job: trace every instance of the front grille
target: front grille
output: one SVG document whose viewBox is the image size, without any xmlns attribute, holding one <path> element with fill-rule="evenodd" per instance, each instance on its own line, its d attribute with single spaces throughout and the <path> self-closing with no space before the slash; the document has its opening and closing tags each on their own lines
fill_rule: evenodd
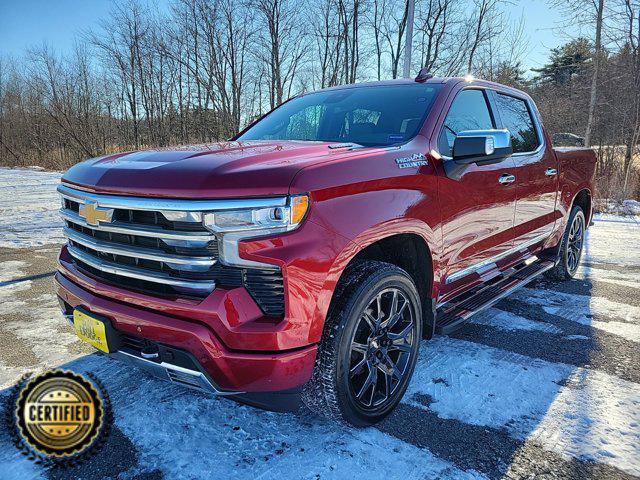
<svg viewBox="0 0 640 480">
<path fill-rule="evenodd" d="M 63 198 L 62 216 L 65 221 L 64 232 L 68 239 L 68 250 L 78 268 L 93 277 L 110 284 L 153 295 L 202 299 L 212 292 L 217 285 L 227 287 L 245 287 L 265 314 L 269 316 L 281 316 L 284 312 L 284 291 L 282 275 L 280 269 L 244 269 L 226 266 L 219 262 L 218 240 L 214 234 L 204 227 L 201 212 L 193 209 L 201 207 L 206 211 L 236 207 L 243 200 L 219 201 L 158 200 L 142 198 L 92 194 L 61 186 L 59 190 Z M 81 213 L 83 205 L 91 203 L 99 208 L 112 210 L 110 219 L 96 225 L 89 223 Z"/>
</svg>

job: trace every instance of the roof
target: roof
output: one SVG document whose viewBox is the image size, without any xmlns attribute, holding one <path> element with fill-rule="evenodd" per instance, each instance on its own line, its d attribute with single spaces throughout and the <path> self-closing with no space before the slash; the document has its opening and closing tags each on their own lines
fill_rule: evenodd
<svg viewBox="0 0 640 480">
<path fill-rule="evenodd" d="M 371 81 L 340 85 L 324 88 L 315 91 L 326 91 L 348 89 L 367 87 L 400 85 L 412 85 L 416 84 L 414 79 L 401 78 L 399 79 L 377 81 Z M 434 77 L 422 83 L 422 84 L 433 83 L 446 83 L 451 80 L 455 79 L 452 77 Z"/>
<path fill-rule="evenodd" d="M 404 78 L 388 80 L 362 82 L 358 83 L 341 85 L 329 87 L 313 91 L 306 92 L 306 94 L 324 91 L 329 91 L 350 89 L 382 86 L 405 85 L 417 85 L 436 84 L 456 84 L 462 82 L 483 87 L 496 89 L 511 93 L 515 95 L 530 98 L 526 92 L 501 84 L 473 77 L 434 77 L 422 82 L 418 83 L 412 78 Z"/>
</svg>

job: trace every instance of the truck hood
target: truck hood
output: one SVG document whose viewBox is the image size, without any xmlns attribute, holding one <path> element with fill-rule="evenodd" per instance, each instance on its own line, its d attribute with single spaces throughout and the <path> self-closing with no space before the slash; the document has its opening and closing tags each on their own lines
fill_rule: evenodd
<svg viewBox="0 0 640 480">
<path fill-rule="evenodd" d="M 334 150 L 327 148 L 332 143 L 293 141 L 253 141 L 249 142 L 227 142 L 212 144 L 187 146 L 123 153 L 94 158 L 75 165 L 64 174 L 63 181 L 96 192 L 142 196 L 153 196 L 183 198 L 209 198 L 278 195 L 286 194 L 296 173 L 304 167 L 333 158 L 346 152 L 343 148 Z"/>
</svg>

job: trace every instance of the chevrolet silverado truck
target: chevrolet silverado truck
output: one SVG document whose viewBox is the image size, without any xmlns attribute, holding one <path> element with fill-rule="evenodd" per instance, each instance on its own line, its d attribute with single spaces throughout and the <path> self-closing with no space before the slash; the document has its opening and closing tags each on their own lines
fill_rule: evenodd
<svg viewBox="0 0 640 480">
<path fill-rule="evenodd" d="M 468 78 L 435 78 L 422 71 L 417 78 L 334 87 L 297 96 L 265 115 L 228 142 L 107 155 L 77 164 L 65 173 L 59 188 L 67 242 L 61 251 L 56 279 L 60 305 L 79 337 L 107 354 L 171 381 L 272 410 L 290 410 L 304 405 L 331 418 L 361 427 L 381 420 L 398 404 L 414 371 L 421 340 L 452 332 L 476 314 L 543 273 L 558 279 L 569 279 L 575 275 L 591 218 L 595 153 L 587 149 L 553 149 L 533 101 L 526 93 L 497 84 Z"/>
</svg>

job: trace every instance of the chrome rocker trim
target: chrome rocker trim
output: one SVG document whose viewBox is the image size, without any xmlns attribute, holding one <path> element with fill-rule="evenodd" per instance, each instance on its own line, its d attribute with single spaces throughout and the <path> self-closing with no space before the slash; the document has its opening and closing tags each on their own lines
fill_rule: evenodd
<svg viewBox="0 0 640 480">
<path fill-rule="evenodd" d="M 447 276 L 445 280 L 445 284 L 449 284 L 475 272 L 513 254 L 530 247 L 533 245 L 550 237 L 550 233 L 545 233 L 534 238 L 522 244 L 516 246 L 506 251 L 492 257 L 453 273 Z"/>
</svg>

